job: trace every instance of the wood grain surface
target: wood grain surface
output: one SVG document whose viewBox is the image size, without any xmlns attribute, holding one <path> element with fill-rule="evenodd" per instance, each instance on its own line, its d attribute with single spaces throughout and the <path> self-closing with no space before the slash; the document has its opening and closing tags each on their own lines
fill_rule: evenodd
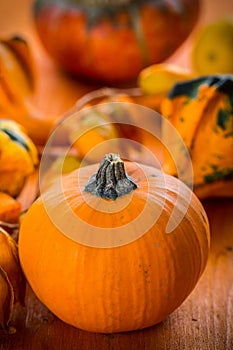
<svg viewBox="0 0 233 350">
<path fill-rule="evenodd" d="M 16 333 L 7 335 L 0 332 L 0 350 L 80 350 L 192 350 L 233 350 L 233 199 L 209 199 L 202 202 L 208 214 L 211 228 L 211 248 L 207 267 L 194 291 L 179 308 L 163 322 L 158 325 L 142 330 L 118 334 L 105 335 L 86 332 L 67 325 L 52 314 L 36 297 L 28 285 L 25 306 L 15 308 L 12 323 L 16 329 Z M 32 0 L 0 0 L 0 35 L 5 36 L 10 34 L 21 33 L 25 35 L 31 43 L 38 67 L 39 74 L 37 90 L 32 102 L 40 109 L 56 117 L 60 117 L 66 110 L 70 108 L 79 97 L 98 87 L 88 85 L 82 82 L 73 80 L 57 69 L 40 45 L 34 29 L 31 11 Z M 208 20 L 233 11 L 232 2 L 227 0 L 222 1 L 214 0 L 202 0 L 203 11 L 201 21 Z M 187 50 L 179 51 L 172 59 L 187 65 Z"/>
</svg>

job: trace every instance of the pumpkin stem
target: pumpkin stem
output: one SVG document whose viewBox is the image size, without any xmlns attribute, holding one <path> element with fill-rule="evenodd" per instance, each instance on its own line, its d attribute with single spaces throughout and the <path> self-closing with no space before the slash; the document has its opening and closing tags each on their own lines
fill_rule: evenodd
<svg viewBox="0 0 233 350">
<path fill-rule="evenodd" d="M 85 191 L 102 198 L 115 200 L 115 199 L 131 192 L 138 187 L 133 181 L 127 174 L 125 170 L 124 163 L 118 154 L 109 153 L 105 156 L 101 162 L 97 173 L 92 176 L 85 187 Z"/>
</svg>

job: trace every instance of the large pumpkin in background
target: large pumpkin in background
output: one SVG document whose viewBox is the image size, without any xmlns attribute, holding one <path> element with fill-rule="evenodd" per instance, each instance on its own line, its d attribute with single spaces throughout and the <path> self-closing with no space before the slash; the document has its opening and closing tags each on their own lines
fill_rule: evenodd
<svg viewBox="0 0 233 350">
<path fill-rule="evenodd" d="M 161 62 L 166 59 L 181 45 L 191 32 L 197 20 L 199 9 L 199 0 L 176 0 L 172 1 L 166 0 L 113 0 L 109 1 L 103 0 L 52 0 L 48 1 L 35 0 L 34 7 L 35 22 L 39 37 L 47 50 L 59 64 L 74 75 L 111 84 L 135 79 L 141 69 L 149 64 Z"/>
</svg>

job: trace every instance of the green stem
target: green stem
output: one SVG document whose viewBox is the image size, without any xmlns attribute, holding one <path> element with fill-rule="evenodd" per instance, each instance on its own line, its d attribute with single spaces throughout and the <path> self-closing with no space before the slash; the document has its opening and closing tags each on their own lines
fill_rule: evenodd
<svg viewBox="0 0 233 350">
<path fill-rule="evenodd" d="M 124 163 L 117 154 L 110 153 L 105 156 L 101 162 L 97 173 L 92 176 L 89 181 L 85 187 L 85 191 L 102 198 L 115 200 L 116 198 L 121 197 L 133 191 L 138 187 L 133 181 L 127 174 L 125 170 Z"/>
</svg>

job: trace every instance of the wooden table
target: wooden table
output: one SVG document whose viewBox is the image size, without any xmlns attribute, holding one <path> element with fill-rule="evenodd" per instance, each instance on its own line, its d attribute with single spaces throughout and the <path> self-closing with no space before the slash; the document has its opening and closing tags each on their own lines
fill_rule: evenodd
<svg viewBox="0 0 233 350">
<path fill-rule="evenodd" d="M 179 308 L 162 323 L 148 329 L 120 334 L 106 335 L 85 332 L 74 328 L 64 323 L 57 318 L 42 305 L 28 286 L 25 308 L 19 307 L 15 309 L 12 322 L 16 328 L 16 333 L 9 335 L 0 334 L 0 350 L 74 350 L 78 349 L 89 350 L 142 350 L 228 350 L 233 349 L 233 222 L 232 218 L 233 210 L 233 199 L 210 199 L 202 201 L 209 217 L 212 237 L 210 255 L 206 269 L 194 291 Z M 55 116 L 59 116 L 69 109 L 80 96 L 97 87 L 72 80 L 56 68 L 41 46 L 34 30 L 30 9 L 32 0 L 0 0 L 0 35 L 3 36 L 17 32 L 26 35 L 32 46 L 40 73 L 34 101 L 39 108 Z M 229 1 L 207 0 L 203 1 L 203 12 L 201 20 L 207 20 L 216 16 L 220 13 L 228 13 L 232 6 Z M 187 64 L 187 51 L 183 49 L 173 56 L 173 60 L 182 61 Z"/>
</svg>

